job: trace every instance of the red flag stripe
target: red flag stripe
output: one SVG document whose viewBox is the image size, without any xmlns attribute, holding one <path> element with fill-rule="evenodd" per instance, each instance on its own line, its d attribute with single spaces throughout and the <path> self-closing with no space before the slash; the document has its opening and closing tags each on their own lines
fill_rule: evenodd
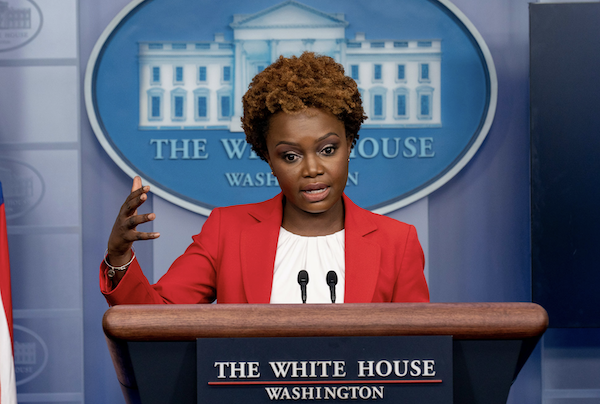
<svg viewBox="0 0 600 404">
<path fill-rule="evenodd" d="M 3 202 L 0 206 L 0 294 L 2 298 L 3 306 L 5 311 L 12 343 L 14 347 L 13 324 L 12 306 L 11 293 L 11 286 L 10 273 L 9 256 L 6 226 L 5 206 Z"/>
</svg>

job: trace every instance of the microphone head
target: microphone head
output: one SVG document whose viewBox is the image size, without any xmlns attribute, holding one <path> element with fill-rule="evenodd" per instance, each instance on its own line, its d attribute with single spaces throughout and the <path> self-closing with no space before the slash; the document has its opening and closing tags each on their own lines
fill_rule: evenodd
<svg viewBox="0 0 600 404">
<path fill-rule="evenodd" d="M 328 272 L 326 276 L 327 284 L 335 286 L 337 284 L 338 280 L 337 273 L 332 270 Z"/>
<path fill-rule="evenodd" d="M 304 285 L 308 284 L 309 280 L 308 272 L 305 270 L 301 270 L 298 274 L 298 283 L 302 285 Z"/>
</svg>

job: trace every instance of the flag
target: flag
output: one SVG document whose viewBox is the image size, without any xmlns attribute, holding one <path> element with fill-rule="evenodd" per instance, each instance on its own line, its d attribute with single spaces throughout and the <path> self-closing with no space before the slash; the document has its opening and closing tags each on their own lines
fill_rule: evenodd
<svg viewBox="0 0 600 404">
<path fill-rule="evenodd" d="M 7 237 L 5 209 L 1 183 L 0 184 L 0 404 L 17 404 L 16 393 L 16 384 L 14 367 L 12 309 L 10 272 Z"/>
</svg>

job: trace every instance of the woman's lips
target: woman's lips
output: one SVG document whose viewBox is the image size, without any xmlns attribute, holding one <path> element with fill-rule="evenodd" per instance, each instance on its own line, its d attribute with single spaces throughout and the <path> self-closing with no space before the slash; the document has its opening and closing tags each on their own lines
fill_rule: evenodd
<svg viewBox="0 0 600 404">
<path fill-rule="evenodd" d="M 330 191 L 330 187 L 324 184 L 312 184 L 303 188 L 302 190 L 302 194 L 307 201 L 312 203 L 321 201 L 325 199 L 328 195 Z"/>
</svg>

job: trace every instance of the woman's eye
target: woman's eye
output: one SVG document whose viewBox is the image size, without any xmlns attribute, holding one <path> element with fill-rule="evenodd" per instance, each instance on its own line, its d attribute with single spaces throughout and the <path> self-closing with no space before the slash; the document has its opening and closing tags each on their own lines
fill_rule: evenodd
<svg viewBox="0 0 600 404">
<path fill-rule="evenodd" d="M 284 154 L 284 160 L 288 162 L 292 162 L 294 161 L 299 157 L 295 154 L 288 153 L 290 154 Z"/>
<path fill-rule="evenodd" d="M 322 153 L 326 155 L 331 155 L 335 153 L 335 147 L 333 146 L 328 146 L 324 148 L 323 147 Z"/>
</svg>

